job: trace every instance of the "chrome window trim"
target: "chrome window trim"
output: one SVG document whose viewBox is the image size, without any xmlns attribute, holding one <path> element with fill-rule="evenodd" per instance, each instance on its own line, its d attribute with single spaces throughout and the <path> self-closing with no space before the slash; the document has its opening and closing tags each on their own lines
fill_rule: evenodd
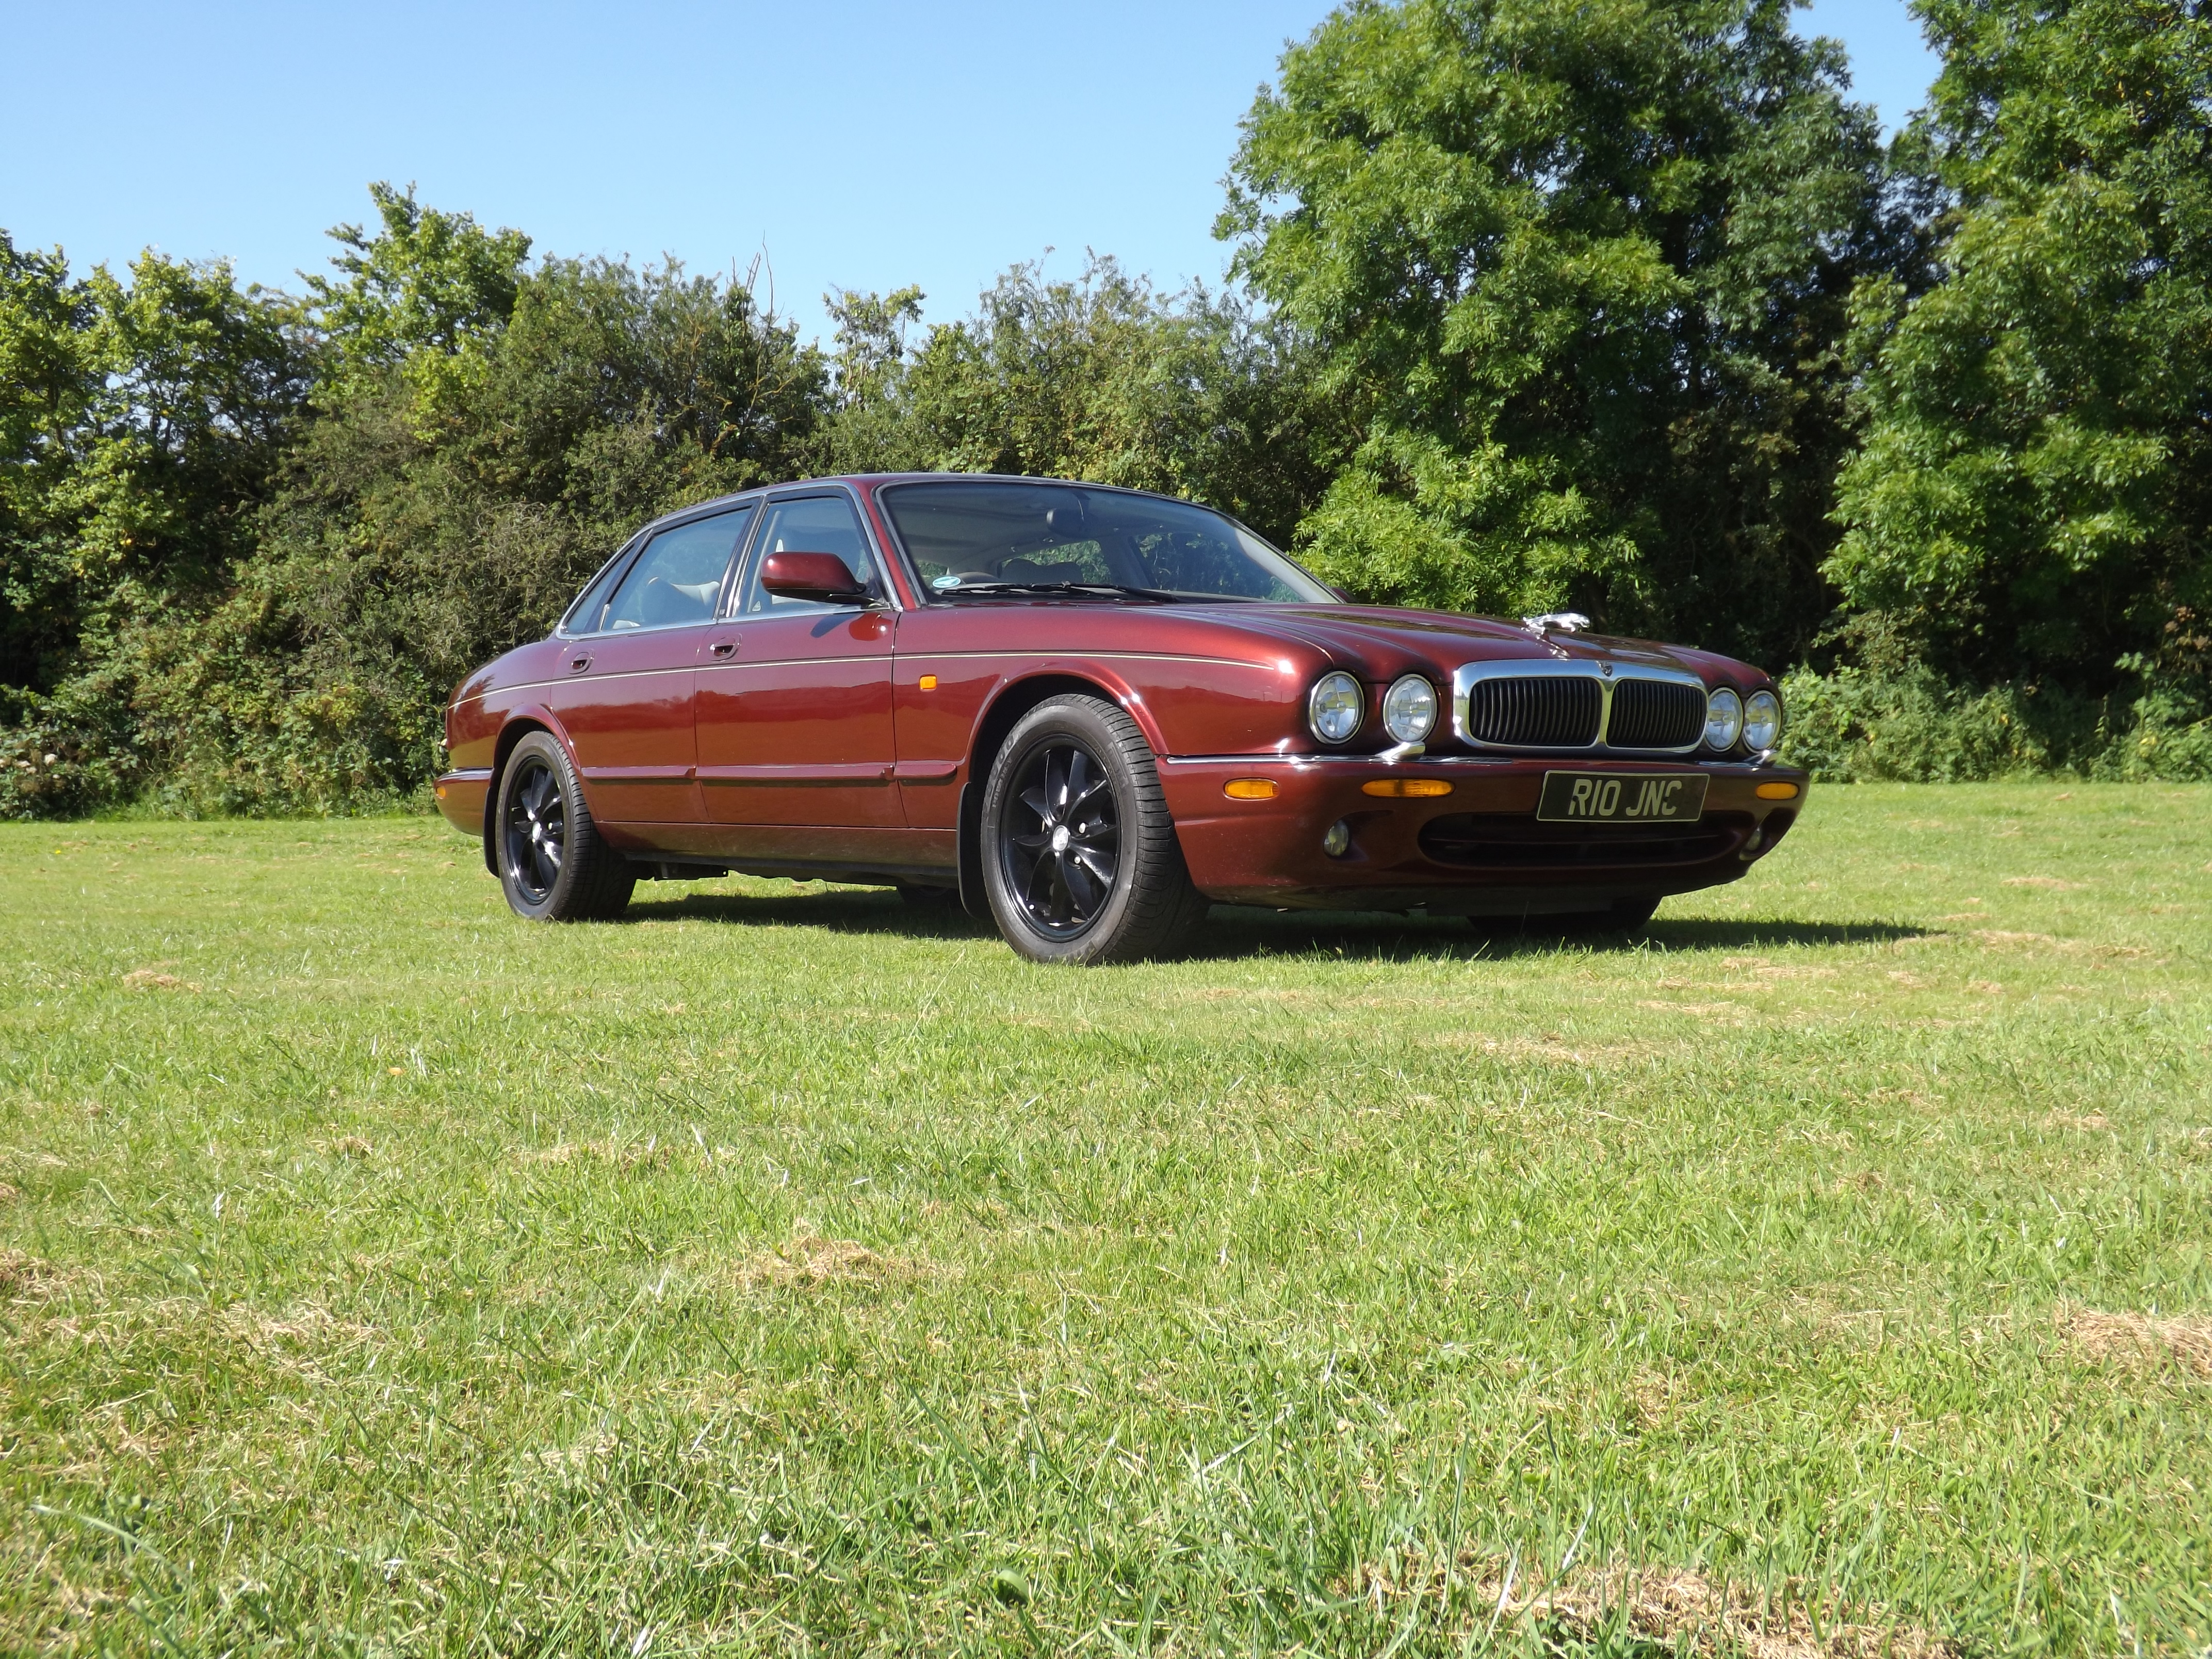
<svg viewBox="0 0 2212 1659">
<path fill-rule="evenodd" d="M 1651 665 L 1544 659 L 1498 659 L 1462 664 L 1453 674 L 1452 716 L 1454 734 L 1471 749 L 1492 753 L 1520 754 L 1561 753 L 1600 756 L 1691 756 L 1703 749 L 1703 720 L 1697 736 L 1686 745 L 1617 750 L 1608 744 L 1614 687 L 1622 681 L 1631 679 L 1675 684 L 1695 689 L 1703 702 L 1709 691 L 1701 677 L 1688 672 Z M 1474 738 L 1468 729 L 1468 705 L 1473 687 L 1480 681 L 1508 678 L 1585 678 L 1597 684 L 1601 690 L 1601 714 L 1595 742 L 1580 746 L 1553 744 L 1520 745 L 1488 743 Z"/>
</svg>

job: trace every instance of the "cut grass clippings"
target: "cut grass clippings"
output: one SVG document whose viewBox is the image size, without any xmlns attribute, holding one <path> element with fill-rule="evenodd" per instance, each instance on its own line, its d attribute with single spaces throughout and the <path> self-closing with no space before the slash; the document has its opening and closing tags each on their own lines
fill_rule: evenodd
<svg viewBox="0 0 2212 1659">
<path fill-rule="evenodd" d="M 431 821 L 0 826 L 0 1649 L 61 1653 L 1221 1653 L 2201 1654 L 2212 1640 L 2212 789 L 2072 785 L 1828 787 L 1775 858 L 1735 886 L 1669 902 L 1641 941 L 1561 943 L 1428 921 L 1221 912 L 1189 960 L 1086 972 L 1035 969 L 963 918 L 877 891 L 740 879 L 645 887 L 624 921 L 556 928 L 512 919 L 470 843 Z"/>
</svg>

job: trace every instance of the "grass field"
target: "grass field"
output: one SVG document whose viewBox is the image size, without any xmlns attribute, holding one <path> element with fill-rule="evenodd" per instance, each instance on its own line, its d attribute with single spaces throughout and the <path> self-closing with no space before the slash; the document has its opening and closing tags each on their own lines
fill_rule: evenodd
<svg viewBox="0 0 2212 1659">
<path fill-rule="evenodd" d="M 2192 1653 L 2212 1640 L 2212 791 L 2153 787 L 1831 787 L 1775 860 L 1733 888 L 1671 903 L 1632 945 L 1487 939 L 1456 924 L 1218 913 L 1200 954 L 1175 964 L 1058 972 L 1024 965 L 983 931 L 878 892 L 742 881 L 645 888 L 623 923 L 547 928 L 511 920 L 472 847 L 434 822 L 86 824 L 0 829 L 0 1648 L 64 1652 L 659 1654 L 774 1650 L 1437 1653 L 1485 1650 Z"/>
</svg>

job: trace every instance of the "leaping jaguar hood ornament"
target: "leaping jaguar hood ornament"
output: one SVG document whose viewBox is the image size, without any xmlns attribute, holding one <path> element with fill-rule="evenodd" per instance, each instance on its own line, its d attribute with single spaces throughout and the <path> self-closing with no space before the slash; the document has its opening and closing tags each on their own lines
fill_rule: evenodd
<svg viewBox="0 0 2212 1659">
<path fill-rule="evenodd" d="M 1525 617 L 1521 619 L 1522 627 L 1540 639 L 1554 631 L 1571 635 L 1589 629 L 1592 621 L 1584 614 L 1573 611 L 1554 611 Z"/>
</svg>

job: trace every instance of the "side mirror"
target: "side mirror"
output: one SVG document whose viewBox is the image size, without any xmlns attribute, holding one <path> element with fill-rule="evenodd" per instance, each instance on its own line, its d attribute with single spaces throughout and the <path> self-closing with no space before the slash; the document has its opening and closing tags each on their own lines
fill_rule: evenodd
<svg viewBox="0 0 2212 1659">
<path fill-rule="evenodd" d="M 872 595 L 840 556 L 825 552 L 782 551 L 769 555 L 762 565 L 761 585 L 769 593 L 779 597 L 827 603 L 865 603 Z"/>
</svg>

